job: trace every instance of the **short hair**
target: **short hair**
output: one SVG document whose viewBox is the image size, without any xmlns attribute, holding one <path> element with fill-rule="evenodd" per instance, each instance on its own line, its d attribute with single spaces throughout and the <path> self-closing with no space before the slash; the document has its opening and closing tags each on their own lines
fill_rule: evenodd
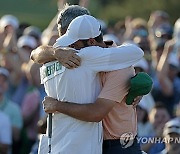
<svg viewBox="0 0 180 154">
<path fill-rule="evenodd" d="M 90 15 L 90 12 L 85 8 L 78 5 L 72 5 L 70 6 L 67 4 L 66 3 L 63 9 L 63 10 L 60 11 L 57 19 L 57 24 L 61 26 L 59 27 L 64 30 L 67 29 L 67 28 L 71 22 L 71 21 L 77 17 L 85 14 Z"/>
</svg>

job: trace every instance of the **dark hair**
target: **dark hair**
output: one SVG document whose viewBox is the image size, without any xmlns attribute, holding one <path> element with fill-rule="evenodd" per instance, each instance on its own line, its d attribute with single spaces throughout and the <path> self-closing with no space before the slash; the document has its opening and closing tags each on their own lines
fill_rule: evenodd
<svg viewBox="0 0 180 154">
<path fill-rule="evenodd" d="M 98 43 L 104 42 L 103 41 L 103 33 L 100 34 L 100 35 L 94 38 Z"/>
<path fill-rule="evenodd" d="M 66 31 L 67 28 L 71 22 L 71 21 L 77 17 L 85 14 L 90 15 L 90 12 L 85 8 L 78 5 L 74 5 L 68 6 L 70 5 L 66 4 L 63 9 L 64 10 L 61 10 L 58 16 L 57 20 L 57 24 L 60 25 L 61 29 L 61 30 Z"/>
</svg>

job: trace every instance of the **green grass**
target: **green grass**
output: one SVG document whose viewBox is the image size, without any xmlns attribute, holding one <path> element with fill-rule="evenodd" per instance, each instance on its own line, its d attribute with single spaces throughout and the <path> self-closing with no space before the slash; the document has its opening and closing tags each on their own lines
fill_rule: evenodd
<svg viewBox="0 0 180 154">
<path fill-rule="evenodd" d="M 57 1 L 55 0 L 0 0 L 0 17 L 6 14 L 11 14 L 16 16 L 20 21 L 21 22 L 26 22 L 33 25 L 37 26 L 42 29 L 46 28 L 49 23 L 56 14 L 57 12 Z"/>
</svg>

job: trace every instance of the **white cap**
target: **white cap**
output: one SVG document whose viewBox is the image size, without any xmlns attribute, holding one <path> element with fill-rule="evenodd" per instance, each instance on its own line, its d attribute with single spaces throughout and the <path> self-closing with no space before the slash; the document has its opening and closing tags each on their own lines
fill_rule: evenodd
<svg viewBox="0 0 180 154">
<path fill-rule="evenodd" d="M 144 71 L 148 71 L 149 66 L 148 65 L 147 60 L 146 62 L 145 58 L 142 58 L 142 59 L 138 61 L 139 62 L 135 64 L 134 67 L 139 67 L 143 69 Z"/>
<path fill-rule="evenodd" d="M 66 47 L 74 43 L 79 40 L 85 40 L 90 38 L 94 38 L 100 35 L 101 33 L 101 27 L 98 21 L 93 17 L 89 15 L 81 15 L 83 16 L 79 16 L 72 20 L 72 21 L 68 27 L 66 33 L 56 40 L 56 42 L 53 47 L 56 48 L 60 46 L 62 47 Z"/>
<path fill-rule="evenodd" d="M 163 133 L 164 136 L 170 133 L 175 133 L 180 134 L 180 123 L 178 119 L 176 118 L 177 119 L 173 119 L 167 122 L 165 125 Z"/>
<path fill-rule="evenodd" d="M 0 20 L 0 25 L 1 27 L 5 27 L 9 25 L 13 26 L 16 30 L 19 26 L 19 22 L 17 18 L 15 16 L 11 15 L 4 15 Z"/>
<path fill-rule="evenodd" d="M 27 46 L 33 48 L 31 49 L 35 49 L 37 46 L 38 45 L 36 39 L 34 37 L 26 35 L 23 36 L 21 36 L 18 40 L 17 45 L 20 49 L 21 48 L 24 46 Z"/>
<path fill-rule="evenodd" d="M 8 78 L 9 76 L 9 71 L 6 69 L 2 67 L 0 67 L 0 75 L 3 75 Z"/>
</svg>

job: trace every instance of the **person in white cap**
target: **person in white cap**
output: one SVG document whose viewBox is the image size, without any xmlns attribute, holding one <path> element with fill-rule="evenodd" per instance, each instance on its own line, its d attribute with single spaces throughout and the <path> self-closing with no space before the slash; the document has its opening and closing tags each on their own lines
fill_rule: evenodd
<svg viewBox="0 0 180 154">
<path fill-rule="evenodd" d="M 78 7 L 74 6 L 70 7 L 61 14 L 59 15 L 62 16 L 58 19 L 60 22 L 59 27 L 61 28 L 59 29 L 62 33 L 63 32 L 68 28 L 66 27 L 69 23 L 67 22 L 70 22 L 74 17 L 75 16 L 79 16 L 81 12 L 82 13 L 84 14 L 85 12 L 87 15 L 87 11 L 84 11 L 84 9 L 80 7 Z M 38 55 L 39 57 L 39 54 L 31 54 L 34 55 L 30 58 L 34 59 L 35 62 L 38 62 L 43 63 L 44 59 L 46 61 L 44 62 L 50 61 L 55 59 L 54 56 L 51 51 L 54 51 L 51 49 L 48 48 L 50 47 L 43 47 L 45 46 L 41 47 L 34 51 L 36 51 L 42 53 L 43 53 L 39 59 Z M 123 78 L 123 81 L 120 82 L 119 80 L 115 79 L 116 81 L 116 83 L 115 82 L 111 85 L 119 84 L 118 82 L 125 84 L 126 84 L 126 82 L 129 77 L 127 77 L 128 73 L 127 74 L 125 73 L 121 72 L 122 74 L 126 74 Z M 71 55 L 73 60 L 78 57 L 77 56 L 73 54 L 70 54 L 70 57 Z M 119 75 L 118 73 L 113 74 L 112 72 L 111 76 L 112 74 L 115 78 L 120 76 Z M 131 116 L 133 113 L 134 114 L 134 109 L 132 107 L 132 106 L 128 109 L 132 110 L 131 109 L 133 110 L 132 113 L 128 117 L 132 117 Z M 103 99 L 99 98 L 99 100 L 106 100 L 106 102 L 110 101 L 111 104 L 113 102 L 111 101 L 107 99 Z M 99 111 L 97 112 L 94 111 L 93 113 L 94 117 L 93 115 L 94 119 L 97 113 L 98 114 Z M 65 64 L 65 65 L 70 67 L 73 64 L 71 60 L 71 63 L 68 63 L 68 65 Z M 121 96 L 121 94 L 119 94 L 120 89 L 119 88 L 117 93 L 116 91 L 116 94 Z M 78 99 L 82 97 L 82 93 L 81 96 L 76 95 L 77 100 Z M 122 97 L 124 97 L 126 94 L 124 92 L 125 89 L 124 88 Z M 131 127 L 130 125 L 132 124 L 128 123 L 130 124 L 128 129 L 128 130 L 132 128 L 137 128 L 135 127 Z M 126 107 L 127 114 L 131 113 Z M 111 86 L 105 85 L 105 87 L 113 88 Z M 80 45 L 78 44 L 72 44 L 77 47 Z M 69 52 L 65 50 L 64 54 L 67 53 L 69 54 Z M 119 86 L 115 86 L 118 87 L 123 87 L 123 85 Z M 132 72 L 127 69 L 126 71 L 129 71 L 129 73 Z M 88 144 L 87 142 L 83 142 L 84 144 Z M 83 149 L 81 149 L 81 153 L 83 153 Z M 87 42 L 84 41 L 85 45 Z M 124 47 L 128 50 L 125 45 Z M 76 14 L 73 14 L 73 10 L 74 12 Z M 118 97 L 117 99 L 122 99 Z M 87 110 L 89 111 L 93 111 L 93 110 Z M 64 26 L 65 24 L 66 21 L 66 26 Z M 97 106 L 96 109 L 99 109 Z M 122 107 L 118 107 L 119 109 Z M 87 111 L 86 114 L 87 115 L 88 115 Z M 127 118 L 127 116 L 126 114 L 126 120 Z M 124 124 L 124 128 L 126 127 Z M 72 152 L 76 153 L 75 151 Z M 43 52 L 40 51 L 44 50 L 43 51 Z M 86 89 L 87 88 L 83 89 L 86 90 Z M 114 89 L 115 91 L 117 90 L 115 89 Z M 124 108 L 121 109 L 124 110 Z M 133 126 L 135 124 L 134 122 Z M 97 102 L 96 105 L 98 104 Z M 121 121 L 119 124 L 120 125 Z M 66 149 L 68 146 L 67 144 L 67 146 Z M 69 19 L 68 17 L 69 15 Z M 62 49 L 61 51 L 63 51 Z M 74 64 L 73 66 L 75 66 Z M 47 97 L 46 99 L 48 99 Z M 96 114 L 94 114 L 95 112 Z M 91 116 L 90 118 L 92 118 Z M 101 118 L 100 116 L 99 118 Z M 129 150 L 131 150 L 130 148 Z M 49 52 L 46 52 L 47 51 Z M 58 52 L 57 53 L 58 55 Z M 124 114 L 124 111 L 123 112 Z M 119 141 L 118 142 L 119 144 Z M 138 149 L 138 146 L 137 147 Z M 86 152 L 87 154 L 87 151 Z"/>
<path fill-rule="evenodd" d="M 127 68 L 128 72 L 126 78 L 134 75 L 131 67 L 133 62 L 139 60 L 143 55 L 142 50 L 136 46 L 132 45 L 125 45 L 118 48 L 102 48 L 98 46 L 106 47 L 103 41 L 99 23 L 97 21 L 94 17 L 85 15 L 78 17 L 71 22 L 65 35 L 64 35 L 58 39 L 54 46 L 56 48 L 60 46 L 62 47 L 71 46 L 75 47 L 76 49 L 80 49 L 78 55 L 83 59 L 82 64 L 79 68 L 71 70 L 66 69 L 60 65 L 57 61 L 48 63 L 44 65 L 41 69 L 41 77 L 46 89 L 47 95 L 59 100 L 64 101 L 74 102 L 79 104 L 86 103 L 85 107 L 81 106 L 85 110 L 79 114 L 81 115 L 76 115 L 78 110 L 74 111 L 75 115 L 71 117 L 67 116 L 63 114 L 54 114 L 53 119 L 54 124 L 53 131 L 56 135 L 52 137 L 52 152 L 64 152 L 71 153 L 73 148 L 73 153 L 101 153 L 101 147 L 102 143 L 101 136 L 102 130 L 100 121 L 104 115 L 108 113 L 112 107 L 112 104 L 108 104 L 105 102 L 101 104 L 96 103 L 95 107 L 92 102 L 94 102 L 99 92 L 99 80 L 95 74 L 101 71 L 108 71 L 115 70 L 123 68 Z M 98 106 L 103 104 L 107 106 L 100 114 L 96 111 L 93 117 L 92 113 L 88 118 L 87 108 L 89 110 L 90 108 L 99 110 Z M 133 57 L 127 57 L 129 51 L 132 55 L 133 53 Z M 55 83 L 56 88 L 55 89 L 51 86 Z M 49 112 L 46 109 L 48 104 L 44 106 L 46 111 Z M 84 122 L 79 120 L 90 121 L 88 122 Z M 68 137 L 68 133 L 72 137 L 70 138 Z M 103 95 L 101 100 L 104 100 Z M 58 140 L 61 138 L 61 141 Z M 82 132 L 86 132 L 85 134 Z"/>
<path fill-rule="evenodd" d="M 164 138 L 165 142 L 165 149 L 161 152 L 158 154 L 179 154 L 180 152 L 180 145 L 179 147 L 180 139 L 180 121 L 177 119 L 173 119 L 169 121 L 165 124 L 165 125 L 163 133 Z"/>
<path fill-rule="evenodd" d="M 0 50 L 2 49 L 7 50 L 6 52 L 10 50 L 12 50 L 14 44 L 15 45 L 17 43 L 16 40 L 16 31 L 19 26 L 19 22 L 17 18 L 15 16 L 11 15 L 5 15 L 1 17 L 0 22 Z M 7 48 L 7 43 L 8 45 L 10 41 L 11 47 L 11 49 Z M 4 49 L 5 48 L 7 49 Z"/>
<path fill-rule="evenodd" d="M 152 92 L 153 98 L 154 96 L 155 101 L 159 101 L 163 102 L 169 112 L 171 116 L 173 116 L 175 107 L 176 104 L 179 103 L 180 99 L 180 80 L 178 76 L 178 74 L 180 66 L 177 55 L 174 53 L 169 51 L 168 48 L 165 48 L 158 64 L 157 69 L 157 78 L 158 79 L 154 80 L 154 87 Z"/>
<path fill-rule="evenodd" d="M 17 50 L 18 50 L 17 52 L 19 56 L 22 63 L 24 62 L 28 62 L 29 60 L 30 55 L 32 50 L 36 48 L 38 46 L 38 42 L 37 41 L 34 37 L 28 35 L 24 35 L 20 37 L 17 42 Z"/>
<path fill-rule="evenodd" d="M 5 15 L 1 17 L 0 22 L 0 26 L 1 28 L 5 28 L 5 27 L 10 25 L 11 26 L 15 29 L 17 29 L 19 26 L 19 22 L 17 18 L 15 16 L 11 15 Z"/>
</svg>

